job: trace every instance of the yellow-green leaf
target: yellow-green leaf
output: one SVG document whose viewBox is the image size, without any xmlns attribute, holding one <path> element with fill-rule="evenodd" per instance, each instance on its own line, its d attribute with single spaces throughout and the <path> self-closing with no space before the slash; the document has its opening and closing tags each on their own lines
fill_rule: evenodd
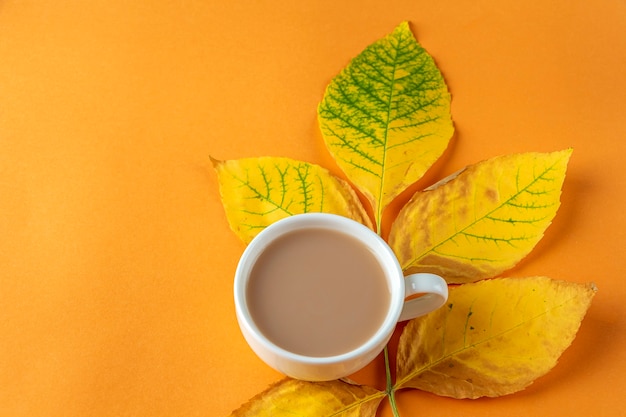
<svg viewBox="0 0 626 417">
<path fill-rule="evenodd" d="M 553 280 L 543 277 L 520 279 L 497 279 L 468 284 L 451 289 L 447 306 L 428 315 L 411 321 L 405 328 L 399 342 L 397 366 L 397 388 L 415 388 L 444 396 L 459 398 L 495 397 L 520 391 L 554 367 L 562 353 L 572 343 L 596 290 L 593 284 L 586 285 Z"/>
<path fill-rule="evenodd" d="M 453 133 L 453 126 L 450 114 L 450 97 L 444 80 L 432 58 L 416 41 L 407 23 L 403 22 L 391 34 L 369 46 L 332 80 L 318 108 L 319 123 L 326 145 L 340 167 L 371 203 L 379 227 L 383 209 L 412 183 L 416 182 L 443 153 Z"/>
<path fill-rule="evenodd" d="M 343 180 L 333 175 L 327 170 L 317 165 L 286 158 L 261 157 L 222 161 L 212 159 L 214 167 L 217 171 L 222 201 L 231 228 L 245 243 L 249 243 L 263 228 L 276 221 L 289 216 L 309 212 L 322 212 L 338 214 L 351 218 L 372 228 L 371 222 L 353 189 Z"/>
<path fill-rule="evenodd" d="M 514 266 L 533 249 L 551 223 L 559 207 L 561 190 L 572 149 L 550 153 L 527 153 L 498 157 L 470 166 L 455 176 L 415 195 L 400 212 L 390 231 L 389 242 L 406 273 L 427 271 L 442 275 L 450 283 L 463 283 L 493 277 Z"/>
<path fill-rule="evenodd" d="M 232 413 L 230 417 L 278 417 L 282 416 L 289 417 L 297 416 L 302 417 L 374 417 L 379 404 L 386 394 L 373 388 L 352 384 L 342 381 L 316 382 L 309 382 L 290 379 L 284 379 L 256 396 L 237 410 Z"/>
</svg>

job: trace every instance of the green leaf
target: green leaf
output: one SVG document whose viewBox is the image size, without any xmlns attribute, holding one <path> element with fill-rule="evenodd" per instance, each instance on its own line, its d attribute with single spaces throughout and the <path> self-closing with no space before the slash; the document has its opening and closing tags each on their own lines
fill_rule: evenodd
<svg viewBox="0 0 626 417">
<path fill-rule="evenodd" d="M 551 223 L 559 207 L 561 190 L 572 149 L 549 153 L 530 153 L 502 156 L 478 163 L 426 190 L 416 193 L 406 206 L 402 208 L 390 231 L 389 242 L 406 273 L 431 272 L 442 276 L 450 283 L 463 283 L 493 277 L 514 266 L 533 249 Z"/>
<path fill-rule="evenodd" d="M 375 213 L 375 220 L 379 231 L 383 210 L 392 200 L 420 178 L 443 153 L 453 133 L 453 126 L 450 114 L 450 97 L 444 80 L 432 58 L 417 42 L 410 30 L 408 23 L 403 22 L 391 34 L 369 46 L 332 80 L 318 108 L 319 123 L 327 148 L 348 177 L 368 199 Z"/>
<path fill-rule="evenodd" d="M 286 158 L 262 157 L 223 161 L 211 159 L 217 172 L 222 200 L 231 229 L 247 244 L 264 228 L 275 221 L 292 215 L 310 212 L 324 212 L 342 215 L 360 222 L 371 228 L 371 222 L 353 189 L 343 180 L 334 176 L 327 170 L 317 165 Z"/>
<path fill-rule="evenodd" d="M 574 338 L 597 290 L 594 284 L 582 284 L 553 280 L 546 277 L 492 279 L 451 288 L 447 306 L 428 315 L 411 321 L 403 330 L 398 347 L 396 389 L 413 388 L 455 398 L 495 397 L 513 393 L 523 389 L 554 367 L 558 359 Z"/>
</svg>

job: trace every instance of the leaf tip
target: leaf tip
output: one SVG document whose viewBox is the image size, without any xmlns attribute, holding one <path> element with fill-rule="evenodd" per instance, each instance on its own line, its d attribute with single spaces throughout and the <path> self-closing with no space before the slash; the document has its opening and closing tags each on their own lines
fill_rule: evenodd
<svg viewBox="0 0 626 417">
<path fill-rule="evenodd" d="M 569 160 L 573 152 L 573 147 L 569 147 L 565 149 L 553 153 L 561 155 L 564 158 L 566 163 L 570 161 Z"/>
<path fill-rule="evenodd" d="M 221 165 L 225 162 L 217 159 L 210 155 L 209 154 L 209 158 L 214 168 L 216 169 Z"/>
<path fill-rule="evenodd" d="M 568 157 L 572 155 L 574 149 L 573 147 L 569 147 L 567 148 L 563 151 Z"/>
<path fill-rule="evenodd" d="M 410 29 L 409 25 L 409 21 L 407 20 L 403 20 L 397 27 L 398 29 L 402 28 L 403 29 Z"/>
<path fill-rule="evenodd" d="M 410 24 L 408 20 L 406 20 L 401 22 L 401 23 L 397 25 L 393 32 L 393 35 L 404 34 L 409 34 L 413 39 L 414 37 L 412 30 L 411 32 Z"/>
<path fill-rule="evenodd" d="M 596 282 L 591 282 L 587 284 L 587 288 L 595 295 L 599 290 L 598 286 L 594 283 Z"/>
</svg>

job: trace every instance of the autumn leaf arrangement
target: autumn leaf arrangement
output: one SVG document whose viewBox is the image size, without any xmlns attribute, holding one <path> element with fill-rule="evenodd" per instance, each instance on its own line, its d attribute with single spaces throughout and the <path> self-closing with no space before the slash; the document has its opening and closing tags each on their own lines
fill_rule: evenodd
<svg viewBox="0 0 626 417">
<path fill-rule="evenodd" d="M 577 284 L 545 277 L 505 278 L 500 275 L 513 267 L 535 247 L 556 214 L 571 149 L 545 153 L 526 153 L 496 157 L 471 165 L 432 186 L 415 193 L 393 221 L 387 239 L 406 273 L 430 272 L 442 275 L 451 286 L 447 305 L 425 316 L 410 321 L 403 329 L 398 343 L 395 381 L 391 380 L 388 357 L 385 349 L 387 376 L 385 391 L 347 381 L 309 382 L 286 378 L 267 389 L 233 412 L 233 416 L 297 415 L 306 416 L 374 416 L 382 400 L 388 398 L 394 415 L 398 415 L 394 393 L 401 389 L 412 388 L 454 398 L 498 397 L 520 391 L 553 368 L 564 350 L 572 343 L 597 288 L 592 284 Z M 246 243 L 268 225 L 284 217 L 307 212 L 335 213 L 359 221 L 380 233 L 384 208 L 422 177 L 446 150 L 454 130 L 450 114 L 450 93 L 432 57 L 416 41 L 406 21 L 388 35 L 367 47 L 331 81 L 318 108 L 318 119 L 325 145 L 350 183 L 318 165 L 281 157 L 263 157 L 221 161 L 212 159 L 218 177 L 222 202 L 232 230 Z M 372 221 L 351 184 L 359 190 L 371 207 Z"/>
</svg>

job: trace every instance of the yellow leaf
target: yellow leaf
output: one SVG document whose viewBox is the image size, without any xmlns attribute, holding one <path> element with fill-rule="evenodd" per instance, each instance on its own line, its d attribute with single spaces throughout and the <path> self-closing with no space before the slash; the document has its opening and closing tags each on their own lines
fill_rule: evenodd
<svg viewBox="0 0 626 417">
<path fill-rule="evenodd" d="M 521 390 L 553 368 L 561 354 L 571 343 L 597 289 L 593 284 L 585 285 L 554 280 L 544 277 L 519 279 L 495 279 L 464 285 L 451 289 L 447 306 L 421 318 L 415 319 L 406 326 L 400 339 L 398 351 L 397 389 L 411 387 L 454 398 L 477 398 L 483 396 L 501 396 Z"/>
<path fill-rule="evenodd" d="M 289 216 L 309 212 L 322 212 L 338 214 L 353 219 L 371 227 L 371 222 L 353 189 L 343 180 L 334 176 L 327 170 L 317 165 L 285 158 L 260 157 L 236 160 L 220 161 L 211 159 L 217 172 L 222 200 L 231 229 L 247 244 L 264 228 L 275 221 Z"/>
<path fill-rule="evenodd" d="M 418 44 L 410 30 L 408 23 L 403 22 L 389 35 L 369 46 L 332 80 L 318 108 L 319 123 L 326 145 L 340 167 L 371 203 L 379 230 L 383 209 L 412 183 L 416 182 L 443 153 L 453 133 L 453 126 L 450 114 L 450 97 L 444 80 L 431 56 Z"/>
<path fill-rule="evenodd" d="M 493 277 L 514 266 L 533 249 L 551 223 L 559 207 L 561 190 L 572 149 L 550 153 L 527 153 L 498 157 L 471 166 L 456 175 L 426 190 L 416 193 L 411 200 L 400 212 L 390 231 L 389 242 L 406 273 L 433 272 L 445 277 L 449 283 L 463 283 Z"/>
<path fill-rule="evenodd" d="M 282 416 L 319 417 L 374 417 L 379 404 L 386 394 L 373 388 L 348 383 L 343 381 L 309 382 L 290 379 L 284 379 L 256 396 L 237 410 L 232 413 L 230 417 L 278 417 Z"/>
</svg>

